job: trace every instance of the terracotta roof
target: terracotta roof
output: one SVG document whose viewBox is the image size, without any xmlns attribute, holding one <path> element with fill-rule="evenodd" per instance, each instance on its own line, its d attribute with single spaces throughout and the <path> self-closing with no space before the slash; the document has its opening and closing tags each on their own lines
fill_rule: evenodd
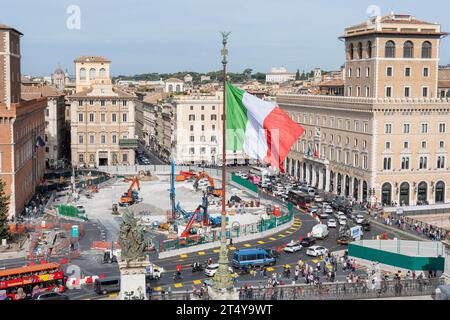
<svg viewBox="0 0 450 320">
<path fill-rule="evenodd" d="M 185 82 L 181 80 L 176 78 L 170 78 L 166 80 L 164 81 L 166 82 L 179 83 L 183 83 Z"/>
<path fill-rule="evenodd" d="M 320 83 L 319 86 L 322 87 L 329 87 L 340 86 L 344 86 L 344 80 L 339 79 L 336 79 L 332 80 Z"/>
<path fill-rule="evenodd" d="M 57 91 L 54 87 L 46 86 L 26 86 L 22 85 L 21 88 L 21 98 L 24 100 L 31 100 L 40 98 L 45 97 L 52 97 L 64 95 L 64 93 L 62 92 Z"/>
<path fill-rule="evenodd" d="M 76 63 L 77 62 L 112 62 L 104 57 L 100 56 L 82 56 L 77 58 L 73 61 Z"/>
<path fill-rule="evenodd" d="M 441 80 L 439 81 L 438 82 L 438 88 L 450 88 L 450 80 Z"/>
<path fill-rule="evenodd" d="M 167 98 L 170 94 L 169 93 L 161 92 L 157 92 L 159 93 L 149 94 L 145 95 L 143 99 L 144 102 L 153 103 L 157 103 L 158 100 Z"/>
<path fill-rule="evenodd" d="M 9 30 L 14 31 L 20 34 L 20 35 L 24 35 L 21 32 L 16 29 L 3 24 L 0 24 L 0 30 Z"/>
</svg>

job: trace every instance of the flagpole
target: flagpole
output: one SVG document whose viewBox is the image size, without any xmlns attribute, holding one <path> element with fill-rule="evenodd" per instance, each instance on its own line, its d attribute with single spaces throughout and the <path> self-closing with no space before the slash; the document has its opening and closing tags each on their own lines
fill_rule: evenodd
<svg viewBox="0 0 450 320">
<path fill-rule="evenodd" d="M 220 291 L 233 289 L 233 284 L 230 278 L 228 270 L 228 250 L 226 242 L 226 91 L 227 69 L 226 71 L 228 49 L 227 48 L 227 39 L 230 33 L 231 32 L 221 32 L 223 48 L 221 51 L 223 58 L 222 62 L 223 66 L 223 95 L 222 130 L 222 195 L 221 218 L 221 232 L 219 260 L 219 267 L 213 279 L 213 289 Z"/>
</svg>

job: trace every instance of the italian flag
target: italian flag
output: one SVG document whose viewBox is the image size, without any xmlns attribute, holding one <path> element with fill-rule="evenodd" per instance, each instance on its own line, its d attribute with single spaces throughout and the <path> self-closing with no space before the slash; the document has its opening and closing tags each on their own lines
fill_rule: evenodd
<svg viewBox="0 0 450 320">
<path fill-rule="evenodd" d="M 271 166 L 279 169 L 284 172 L 283 163 L 292 146 L 304 132 L 304 128 L 295 122 L 283 111 L 277 106 L 269 102 L 260 99 L 226 82 L 226 149 L 235 151 L 242 150 L 251 158 L 260 160 L 265 162 Z"/>
</svg>

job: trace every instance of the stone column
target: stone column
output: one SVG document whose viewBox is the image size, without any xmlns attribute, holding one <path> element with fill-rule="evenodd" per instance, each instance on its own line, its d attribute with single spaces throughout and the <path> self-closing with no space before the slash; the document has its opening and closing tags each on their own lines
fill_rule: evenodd
<svg viewBox="0 0 450 320">
<path fill-rule="evenodd" d="M 360 180 L 359 181 L 358 195 L 358 199 L 357 200 L 362 202 L 363 200 L 363 182 L 364 180 L 362 179 Z"/>
<path fill-rule="evenodd" d="M 146 293 L 146 267 L 150 265 L 150 262 L 146 261 L 129 261 L 128 263 L 124 261 L 119 261 L 120 279 L 120 289 L 119 300 L 130 300 L 134 297 L 140 300 L 147 300 Z"/>
<path fill-rule="evenodd" d="M 310 173 L 311 175 L 310 169 L 308 163 L 306 166 L 306 181 L 304 181 L 308 184 L 309 184 L 310 178 Z"/>
<path fill-rule="evenodd" d="M 319 169 L 319 175 L 318 188 L 319 190 L 323 190 L 324 189 L 323 182 L 323 168 L 319 168 L 318 171 Z"/>
<path fill-rule="evenodd" d="M 311 184 L 314 188 L 316 185 L 316 169 L 314 165 L 312 167 L 312 173 L 311 171 L 312 177 Z"/>
<path fill-rule="evenodd" d="M 349 176 L 349 197 L 352 198 L 353 198 L 354 190 L 354 178 Z"/>
<path fill-rule="evenodd" d="M 331 181 L 330 176 L 330 172 L 329 168 L 325 168 L 326 172 L 325 177 L 326 175 L 325 191 L 325 192 L 329 192 L 330 190 L 330 185 Z"/>
</svg>

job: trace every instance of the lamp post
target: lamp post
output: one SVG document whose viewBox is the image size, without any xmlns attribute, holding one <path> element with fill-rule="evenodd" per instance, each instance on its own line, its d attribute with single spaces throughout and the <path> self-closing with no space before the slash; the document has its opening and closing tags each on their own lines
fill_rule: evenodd
<svg viewBox="0 0 450 320">
<path fill-rule="evenodd" d="M 226 175 L 226 78 L 226 70 L 228 50 L 226 46 L 228 37 L 231 32 L 221 32 L 223 48 L 221 51 L 223 58 L 222 62 L 223 66 L 223 109 L 222 132 L 222 185 L 222 197 L 221 220 L 221 235 L 219 259 L 218 263 L 219 267 L 213 279 L 213 289 L 219 291 L 229 291 L 233 289 L 233 283 L 229 275 L 228 268 L 228 250 L 226 242 Z"/>
</svg>

